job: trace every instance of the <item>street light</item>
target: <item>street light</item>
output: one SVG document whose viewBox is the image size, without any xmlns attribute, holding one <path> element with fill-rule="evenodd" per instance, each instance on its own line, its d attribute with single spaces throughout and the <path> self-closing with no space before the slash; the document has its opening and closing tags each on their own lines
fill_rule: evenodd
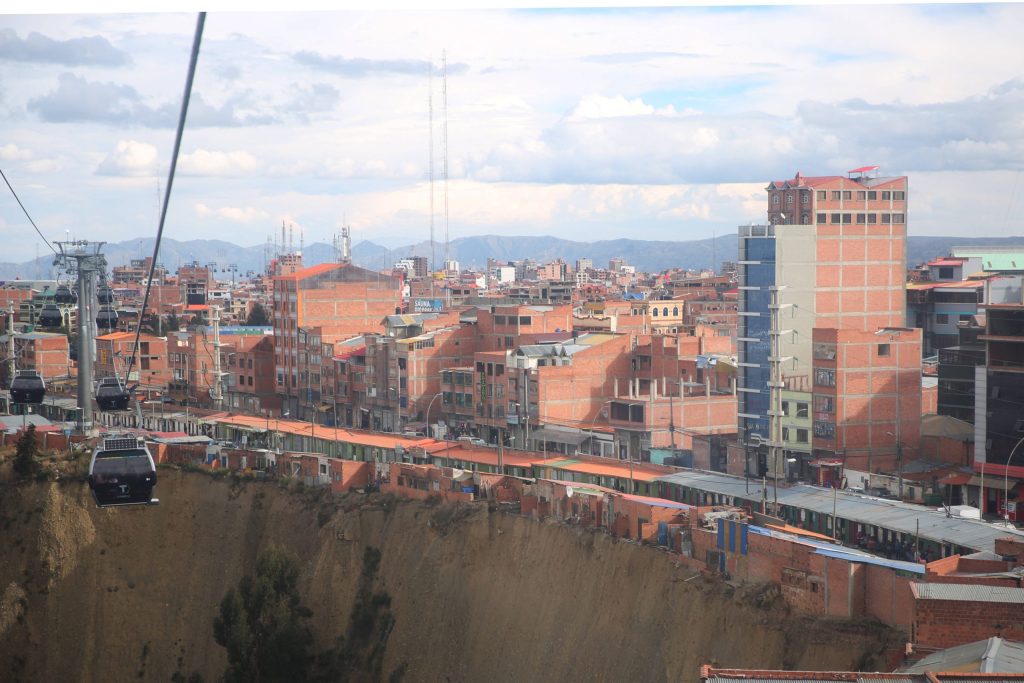
<svg viewBox="0 0 1024 683">
<path fill-rule="evenodd" d="M 430 411 L 432 407 L 434 401 L 440 396 L 442 396 L 444 392 L 438 392 L 432 396 L 428 404 L 425 414 L 425 420 L 427 425 L 428 431 L 428 436 L 432 436 L 429 434 L 430 422 Z"/>
<path fill-rule="evenodd" d="M 1004 500 L 1003 504 L 1004 508 L 1004 524 L 1009 527 L 1009 509 L 1008 486 L 1008 472 L 1010 465 L 1010 463 L 1017 450 L 1024 441 L 1024 437 L 1023 437 L 1017 441 L 1017 442 L 1011 451 L 1004 470 Z"/>
</svg>

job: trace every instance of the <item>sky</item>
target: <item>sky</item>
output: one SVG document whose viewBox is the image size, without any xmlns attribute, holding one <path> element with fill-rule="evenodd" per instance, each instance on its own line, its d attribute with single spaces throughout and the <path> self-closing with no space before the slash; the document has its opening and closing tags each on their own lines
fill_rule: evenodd
<svg viewBox="0 0 1024 683">
<path fill-rule="evenodd" d="M 1020 235 L 1024 202 L 1024 46 L 1024 4 L 989 4 L 615 8 L 251 12 L 215 11 L 208 15 L 164 234 L 175 239 L 219 238 L 247 246 L 261 244 L 286 221 L 307 242 L 326 241 L 346 223 L 355 243 L 367 239 L 392 248 L 429 239 L 432 214 L 436 240 L 474 235 L 550 235 L 582 241 L 622 238 L 688 240 L 734 231 L 740 223 L 765 220 L 765 184 L 796 175 L 840 175 L 862 165 L 880 165 L 882 174 L 910 176 L 908 228 L 915 235 Z M 0 166 L 46 238 L 118 241 L 156 234 L 160 189 L 165 186 L 196 20 L 195 14 L 96 14 L 0 15 Z M 0 261 L 23 262 L 47 251 L 5 186 L 0 185 Z"/>
</svg>

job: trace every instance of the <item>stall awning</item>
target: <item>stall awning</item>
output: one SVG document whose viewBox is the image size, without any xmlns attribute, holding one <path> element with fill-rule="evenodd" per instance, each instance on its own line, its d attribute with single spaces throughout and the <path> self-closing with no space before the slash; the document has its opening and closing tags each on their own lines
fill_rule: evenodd
<svg viewBox="0 0 1024 683">
<path fill-rule="evenodd" d="M 990 489 L 1003 489 L 1005 484 L 1009 490 L 1013 490 L 1021 481 L 1012 477 L 1005 481 L 1002 476 L 994 475 L 988 475 L 983 478 L 980 476 L 973 476 L 967 483 L 968 486 L 975 486 L 980 487 L 984 483 L 985 488 Z"/>
<path fill-rule="evenodd" d="M 588 432 L 569 432 L 554 430 L 547 428 L 542 428 L 531 433 L 531 438 L 541 441 L 574 445 L 579 445 L 596 435 Z"/>
</svg>

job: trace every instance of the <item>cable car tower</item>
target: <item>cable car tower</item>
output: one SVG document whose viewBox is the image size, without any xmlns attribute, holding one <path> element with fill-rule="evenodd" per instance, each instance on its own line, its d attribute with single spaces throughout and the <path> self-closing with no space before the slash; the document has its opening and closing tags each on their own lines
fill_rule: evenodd
<svg viewBox="0 0 1024 683">
<path fill-rule="evenodd" d="M 77 398 L 80 415 L 80 429 L 87 434 L 93 427 L 93 364 L 95 360 L 95 319 L 98 308 L 97 281 L 106 272 L 107 262 L 101 250 L 105 242 L 80 241 L 53 242 L 60 249 L 54 261 L 55 266 L 77 275 L 78 310 L 78 359 Z"/>
</svg>

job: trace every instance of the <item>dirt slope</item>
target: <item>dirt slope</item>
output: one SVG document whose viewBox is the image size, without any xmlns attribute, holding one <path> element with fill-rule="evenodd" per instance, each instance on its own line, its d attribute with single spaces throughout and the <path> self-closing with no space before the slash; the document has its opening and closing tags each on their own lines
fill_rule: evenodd
<svg viewBox="0 0 1024 683">
<path fill-rule="evenodd" d="M 0 484 L 0 679 L 46 681 L 168 680 L 175 671 L 201 673 L 207 681 L 217 680 L 227 661 L 212 636 L 212 622 L 221 595 L 254 567 L 256 555 L 271 544 L 289 549 L 303 559 L 303 589 L 318 639 L 325 646 L 345 630 L 366 545 L 378 546 L 383 554 L 377 587 L 391 594 L 395 626 L 387 645 L 384 672 L 406 663 L 406 681 L 696 680 L 700 663 L 736 666 L 843 669 L 873 663 L 889 633 L 873 626 L 791 619 L 781 606 L 757 607 L 756 594 L 696 578 L 673 566 L 663 552 L 594 534 L 478 508 L 462 511 L 381 497 L 347 496 L 333 499 L 285 491 L 274 483 L 233 483 L 194 473 L 161 470 L 160 507 L 96 510 L 83 484 Z"/>
</svg>

